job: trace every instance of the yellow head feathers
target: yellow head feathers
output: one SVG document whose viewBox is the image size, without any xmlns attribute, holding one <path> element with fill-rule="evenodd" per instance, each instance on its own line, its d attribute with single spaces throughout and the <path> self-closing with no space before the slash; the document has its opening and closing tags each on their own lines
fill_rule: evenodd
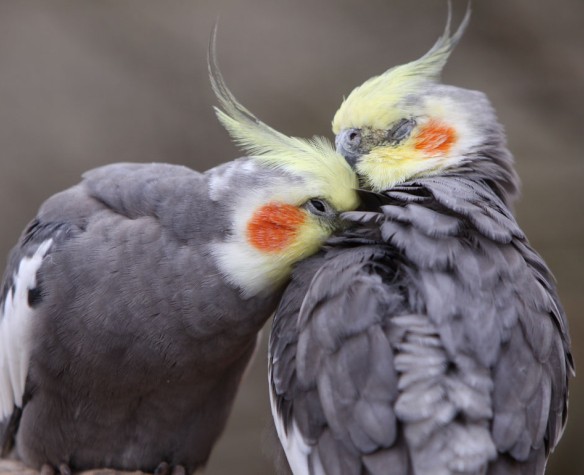
<svg viewBox="0 0 584 475">
<path fill-rule="evenodd" d="M 342 129 L 368 127 L 376 129 L 387 129 L 390 124 L 399 117 L 400 112 L 397 107 L 400 101 L 404 99 L 408 94 L 414 93 L 424 83 L 437 81 L 451 53 L 467 27 L 470 17 L 470 8 L 468 8 L 465 17 L 454 35 L 450 36 L 451 10 L 449 2 L 448 20 L 444 33 L 427 53 L 418 60 L 392 68 L 380 75 L 372 78 L 353 90 L 336 113 L 332 123 L 333 133 L 338 134 Z"/>
<path fill-rule="evenodd" d="M 317 181 L 324 193 L 323 198 L 329 199 L 332 205 L 340 210 L 355 209 L 357 202 L 357 195 L 352 190 L 358 188 L 357 176 L 341 155 L 337 153 L 331 143 L 323 137 L 315 137 L 308 139 L 289 137 L 275 130 L 255 117 L 251 112 L 238 102 L 226 85 L 217 64 L 216 53 L 216 36 L 217 26 L 214 27 L 209 47 L 209 70 L 212 87 L 223 110 L 215 108 L 218 118 L 238 146 L 252 157 L 269 166 L 280 168 L 295 174 L 306 175 L 312 182 Z"/>
</svg>

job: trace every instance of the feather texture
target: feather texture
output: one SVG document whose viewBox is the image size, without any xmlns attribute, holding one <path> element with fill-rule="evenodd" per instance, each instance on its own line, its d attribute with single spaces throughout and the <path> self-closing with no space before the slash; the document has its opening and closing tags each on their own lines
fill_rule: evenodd
<svg viewBox="0 0 584 475">
<path fill-rule="evenodd" d="M 23 255 L 18 265 L 10 279 L 11 283 L 0 308 L 0 420 L 8 418 L 12 413 L 15 406 L 21 408 L 23 404 L 23 398 L 25 390 L 25 383 L 28 372 L 30 356 L 32 349 L 32 332 L 35 314 L 30 297 L 31 292 L 38 291 L 37 273 L 53 241 L 49 238 L 36 244 L 34 251 L 29 255 Z"/>
<path fill-rule="evenodd" d="M 153 472 L 161 462 L 183 466 L 189 474 L 204 465 L 226 422 L 241 378 L 254 350 L 258 332 L 275 308 L 292 261 L 274 258 L 269 265 L 257 255 L 237 253 L 240 261 L 222 269 L 212 246 L 246 238 L 243 212 L 280 199 L 299 207 L 312 197 L 302 177 L 244 158 L 202 173 L 169 164 L 117 163 L 89 171 L 78 184 L 47 199 L 11 253 L 1 292 L 0 339 L 0 445 L 32 467 L 69 465 L 74 472 L 96 467 Z M 245 260 L 246 273 L 239 286 L 229 271 Z M 333 227 L 317 222 L 323 240 Z M 246 295 L 250 281 L 259 291 L 250 298 Z M 305 241 L 302 253 L 311 252 Z"/>
<path fill-rule="evenodd" d="M 274 417 L 280 421 L 282 434 L 293 425 L 295 439 L 302 438 L 308 467 L 313 457 L 327 474 L 374 474 L 378 473 L 464 475 L 511 473 L 542 475 L 548 454 L 558 442 L 565 421 L 568 375 L 572 369 L 566 318 L 558 302 L 553 279 L 540 257 L 532 250 L 508 210 L 490 186 L 463 178 L 429 177 L 409 182 L 387 192 L 381 203 L 367 210 L 344 214 L 356 226 L 331 240 L 322 255 L 299 264 L 277 310 L 270 342 L 270 372 Z M 294 475 L 322 473 L 309 468 Z"/>
</svg>

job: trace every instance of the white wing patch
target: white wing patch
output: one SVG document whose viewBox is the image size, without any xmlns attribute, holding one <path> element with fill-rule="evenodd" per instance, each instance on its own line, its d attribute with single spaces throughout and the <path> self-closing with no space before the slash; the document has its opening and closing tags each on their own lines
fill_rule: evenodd
<svg viewBox="0 0 584 475">
<path fill-rule="evenodd" d="M 312 471 L 310 468 L 309 459 L 313 449 L 306 443 L 301 434 L 295 421 L 286 430 L 276 408 L 275 396 L 273 388 L 271 384 L 272 372 L 270 367 L 269 374 L 269 388 L 271 412 L 279 439 L 285 453 L 293 475 L 326 475 L 323 468 L 317 453 L 312 455 Z"/>
<path fill-rule="evenodd" d="M 53 243 L 51 238 L 43 242 L 31 257 L 26 257 L 22 259 L 17 270 L 13 276 L 14 287 L 7 295 L 1 310 L 0 325 L 0 420 L 7 418 L 12 412 L 15 405 L 21 408 L 27 374 L 31 349 L 30 335 L 35 311 L 28 305 L 28 291 L 37 287 L 36 274 L 42 263 L 44 257 Z"/>
</svg>

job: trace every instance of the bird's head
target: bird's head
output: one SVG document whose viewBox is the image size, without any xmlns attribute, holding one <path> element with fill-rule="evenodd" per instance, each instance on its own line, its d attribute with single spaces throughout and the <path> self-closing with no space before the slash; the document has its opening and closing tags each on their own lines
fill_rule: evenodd
<svg viewBox="0 0 584 475">
<path fill-rule="evenodd" d="M 215 44 L 213 35 L 209 57 L 210 75 L 213 89 L 219 100 L 222 109 L 216 108 L 217 116 L 236 144 L 250 156 L 218 168 L 210 180 L 210 193 L 217 200 L 223 192 L 231 193 L 232 201 L 232 229 L 226 241 L 217 244 L 213 251 L 225 276 L 242 290 L 243 295 L 249 297 L 278 286 L 289 276 L 294 263 L 315 253 L 329 236 L 341 225 L 339 213 L 356 209 L 359 203 L 357 191 L 358 181 L 356 174 L 328 140 L 318 137 L 307 140 L 286 136 L 260 121 L 239 103 L 226 86 L 216 63 Z"/>
<path fill-rule="evenodd" d="M 492 179 L 495 190 L 506 201 L 514 197 L 517 191 L 518 181 L 512 166 L 512 157 L 506 147 L 504 133 L 488 100 L 483 93 L 440 84 L 439 78 L 449 56 L 462 35 L 471 15 L 469 10 L 455 35 L 450 36 L 450 15 L 445 31 L 429 52 L 418 60 L 392 68 L 380 75 L 370 79 L 352 91 L 336 113 L 332 124 L 338 150 L 357 171 L 364 186 L 377 191 L 382 191 L 407 180 L 451 171 L 460 172 L 470 171 L 481 172 Z"/>
</svg>

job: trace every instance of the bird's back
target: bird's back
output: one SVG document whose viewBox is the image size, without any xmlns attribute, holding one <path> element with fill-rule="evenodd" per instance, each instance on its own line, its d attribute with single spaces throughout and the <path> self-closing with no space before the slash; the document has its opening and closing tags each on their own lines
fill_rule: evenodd
<svg viewBox="0 0 584 475">
<path fill-rule="evenodd" d="M 69 463 L 77 469 L 101 466 L 153 469 L 163 460 L 183 464 L 190 470 L 206 461 L 213 443 L 222 430 L 242 373 L 253 351 L 257 332 L 274 304 L 267 300 L 253 303 L 242 301 L 236 290 L 220 282 L 205 244 L 223 238 L 228 229 L 220 204 L 210 200 L 206 177 L 184 167 L 159 164 L 117 164 L 89 171 L 80 184 L 47 199 L 11 254 L 3 285 L 3 301 L 24 285 L 28 298 L 18 303 L 27 315 L 15 324 L 19 329 L 24 319 L 31 330 L 19 350 L 30 360 L 23 399 L 24 411 L 8 409 L 12 429 L 5 434 L 6 446 L 15 432 L 17 453 L 30 465 Z M 35 254 L 42 245 L 49 245 L 33 274 L 35 282 L 19 283 L 22 260 Z M 239 309 L 238 315 L 225 314 L 230 304 Z M 19 358 L 2 348 L 4 360 Z M 15 311 L 3 316 L 2 324 L 14 319 Z M 214 226 L 204 226 L 212 217 Z M 220 304 L 214 297 L 222 294 Z"/>
<path fill-rule="evenodd" d="M 277 312 L 270 347 L 273 412 L 294 473 L 385 474 L 480 474 L 488 467 L 488 474 L 518 473 L 525 474 L 543 473 L 547 455 L 557 442 L 565 422 L 568 372 L 572 369 L 565 316 L 559 304 L 553 280 L 541 258 L 530 248 L 512 216 L 488 186 L 450 178 L 427 178 L 390 190 L 378 207 L 350 215 L 360 226 L 334 239 L 320 260 L 300 264 Z"/>
</svg>

